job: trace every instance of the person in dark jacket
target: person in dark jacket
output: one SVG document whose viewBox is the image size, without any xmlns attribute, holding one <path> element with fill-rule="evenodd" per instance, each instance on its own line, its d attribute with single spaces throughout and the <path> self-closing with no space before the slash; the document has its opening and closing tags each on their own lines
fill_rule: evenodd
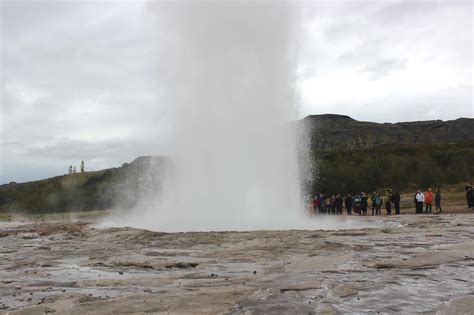
<svg viewBox="0 0 474 315">
<path fill-rule="evenodd" d="M 323 194 L 321 192 L 319 195 L 319 205 L 318 210 L 319 208 L 319 213 L 325 213 L 325 199 Z"/>
<path fill-rule="evenodd" d="M 348 215 L 350 215 L 352 214 L 352 210 L 353 202 L 351 194 L 348 194 L 344 200 L 345 207 Z"/>
<path fill-rule="evenodd" d="M 371 196 L 371 201 L 372 211 L 372 215 L 374 215 L 376 207 L 375 200 L 377 192 L 375 191 L 374 191 Z"/>
<path fill-rule="evenodd" d="M 331 199 L 330 200 L 331 211 L 332 215 L 335 215 L 336 213 L 336 199 L 335 195 L 332 195 Z"/>
<path fill-rule="evenodd" d="M 473 184 L 471 183 L 467 183 L 466 187 L 465 185 L 466 195 L 466 199 L 468 208 L 470 208 L 474 207 L 474 195 Z"/>
<path fill-rule="evenodd" d="M 391 215 L 392 199 L 390 195 L 387 199 L 386 197 L 386 209 L 387 215 Z"/>
<path fill-rule="evenodd" d="M 326 198 L 325 201 L 325 210 L 327 215 L 330 215 L 331 214 L 332 206 L 332 202 L 331 204 L 332 198 L 330 197 L 326 197 L 328 198 L 324 197 Z"/>
<path fill-rule="evenodd" d="M 470 208 L 474 208 L 474 188 L 471 188 L 469 192 Z"/>
<path fill-rule="evenodd" d="M 382 196 L 378 193 L 377 192 L 374 199 L 375 207 L 376 205 L 375 211 L 375 215 L 381 215 L 381 206 L 383 202 L 383 200 Z M 374 213 L 371 214 L 374 215 Z"/>
<path fill-rule="evenodd" d="M 368 202 L 368 198 L 365 192 L 361 192 L 361 209 L 360 214 L 366 215 L 367 214 Z"/>
<path fill-rule="evenodd" d="M 471 186 L 471 190 L 470 188 L 468 195 L 470 202 L 470 208 L 474 208 L 474 187 Z"/>
<path fill-rule="evenodd" d="M 361 209 L 361 195 L 357 194 L 354 194 L 353 199 L 353 212 L 359 214 L 360 216 L 362 212 Z"/>
<path fill-rule="evenodd" d="M 396 191 L 393 195 L 393 201 L 395 209 L 395 214 L 399 215 L 400 213 L 400 205 L 401 197 L 398 191 Z"/>
<path fill-rule="evenodd" d="M 392 206 L 393 198 L 392 190 L 390 188 L 386 188 L 388 189 L 385 189 L 385 193 L 384 197 L 386 208 L 387 215 L 391 215 L 391 210 Z"/>
<path fill-rule="evenodd" d="M 440 212 L 440 213 L 442 212 L 441 203 L 441 194 L 440 189 L 437 189 L 436 193 L 435 194 L 435 202 L 436 210 Z"/>
<path fill-rule="evenodd" d="M 343 203 L 343 199 L 341 195 L 342 194 L 338 194 L 337 193 L 335 202 L 336 208 L 336 213 L 337 215 L 341 215 L 342 213 Z"/>
</svg>

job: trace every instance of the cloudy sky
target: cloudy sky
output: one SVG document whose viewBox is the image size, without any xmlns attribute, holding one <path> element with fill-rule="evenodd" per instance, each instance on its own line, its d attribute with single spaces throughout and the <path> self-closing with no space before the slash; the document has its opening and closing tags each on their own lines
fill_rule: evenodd
<svg viewBox="0 0 474 315">
<path fill-rule="evenodd" d="M 120 165 L 141 155 L 170 154 L 170 104 L 161 101 L 166 87 L 160 74 L 159 43 L 168 30 L 158 30 L 149 3 L 141 1 L 15 1 L 1 0 L 0 72 L 2 85 L 0 100 L 0 183 L 37 179 L 65 173 L 69 164 L 78 164 L 84 159 L 89 170 Z M 472 86 L 473 33 L 472 28 L 473 7 L 471 1 L 384 1 L 306 2 L 301 5 L 301 24 L 298 34 L 298 62 L 295 85 L 299 93 L 299 118 L 309 114 L 334 113 L 345 114 L 360 120 L 387 122 L 473 117 Z"/>
</svg>

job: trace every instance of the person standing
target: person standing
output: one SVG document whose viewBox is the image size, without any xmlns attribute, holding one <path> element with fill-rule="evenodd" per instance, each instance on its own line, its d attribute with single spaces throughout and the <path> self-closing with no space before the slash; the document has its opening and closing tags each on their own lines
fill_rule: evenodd
<svg viewBox="0 0 474 315">
<path fill-rule="evenodd" d="M 470 207 L 473 208 L 474 208 L 474 187 L 471 187 L 470 192 Z"/>
<path fill-rule="evenodd" d="M 314 213 L 317 215 L 319 211 L 318 212 L 319 208 L 319 203 L 320 201 L 318 195 L 316 195 L 315 197 L 314 195 L 313 201 L 312 201 Z"/>
<path fill-rule="evenodd" d="M 415 195 L 415 199 L 416 211 L 417 214 L 423 213 L 424 195 L 419 188 L 417 191 Z"/>
<path fill-rule="evenodd" d="M 384 198 L 385 202 L 387 215 L 391 215 L 392 201 L 393 200 L 392 191 L 392 190 L 388 188 L 386 189 L 385 190 L 385 194 Z"/>
<path fill-rule="evenodd" d="M 353 203 L 353 205 L 354 213 L 359 213 L 357 214 L 361 215 L 361 196 L 358 194 L 354 194 Z"/>
<path fill-rule="evenodd" d="M 325 207 L 325 199 L 323 194 L 321 192 L 319 195 L 319 212 L 321 215 L 324 211 Z"/>
<path fill-rule="evenodd" d="M 342 215 L 343 199 L 341 195 L 342 194 L 338 194 L 337 193 L 335 202 L 336 206 L 336 214 L 338 215 Z"/>
<path fill-rule="evenodd" d="M 361 192 L 361 213 L 363 213 L 363 215 L 367 215 L 368 202 L 368 198 L 365 192 Z"/>
<path fill-rule="evenodd" d="M 345 207 L 347 212 L 347 215 L 351 215 L 352 213 L 352 204 L 353 202 L 351 194 L 348 194 L 344 200 Z"/>
<path fill-rule="evenodd" d="M 471 187 L 469 191 L 468 196 L 470 201 L 469 206 L 470 204 L 470 208 L 474 208 L 474 188 L 471 183 Z"/>
<path fill-rule="evenodd" d="M 386 200 L 385 202 L 387 215 L 391 215 L 391 211 L 392 205 L 391 196 L 387 197 L 386 196 Z"/>
<path fill-rule="evenodd" d="M 416 191 L 414 195 L 413 200 L 415 207 L 415 212 L 416 214 L 418 210 L 417 207 L 417 195 L 418 191 Z"/>
<path fill-rule="evenodd" d="M 336 213 L 336 199 L 335 195 L 332 195 L 331 200 L 330 198 L 330 203 L 331 211 L 332 215 L 335 215 Z"/>
<path fill-rule="evenodd" d="M 395 213 L 396 215 L 400 215 L 400 205 L 401 197 L 398 191 L 397 190 L 393 196 L 393 200 L 395 209 Z"/>
<path fill-rule="evenodd" d="M 429 188 L 425 195 L 425 213 L 432 213 L 432 207 L 433 197 L 433 193 L 431 188 Z"/>
<path fill-rule="evenodd" d="M 435 202 L 436 210 L 440 212 L 441 213 L 442 213 L 441 202 L 441 194 L 440 189 L 437 189 L 435 196 Z"/>
<path fill-rule="evenodd" d="M 324 197 L 326 198 L 325 201 L 325 207 L 326 215 L 331 215 L 332 203 L 331 205 L 332 198 L 330 197 L 326 197 L 328 198 Z"/>
<path fill-rule="evenodd" d="M 381 215 L 381 206 L 383 202 L 383 200 L 382 196 L 378 193 L 376 193 L 375 200 L 374 199 L 375 204 L 375 215 Z M 374 216 L 374 213 L 372 213 L 373 214 Z"/>
<path fill-rule="evenodd" d="M 473 184 L 471 183 L 467 183 L 465 187 L 466 192 L 466 196 L 467 206 L 469 208 L 474 207 L 474 195 Z"/>
<path fill-rule="evenodd" d="M 375 200 L 377 193 L 378 192 L 374 191 L 371 196 L 371 201 L 372 205 L 371 203 L 372 209 L 372 215 L 374 215 L 376 207 L 375 202 Z"/>
</svg>

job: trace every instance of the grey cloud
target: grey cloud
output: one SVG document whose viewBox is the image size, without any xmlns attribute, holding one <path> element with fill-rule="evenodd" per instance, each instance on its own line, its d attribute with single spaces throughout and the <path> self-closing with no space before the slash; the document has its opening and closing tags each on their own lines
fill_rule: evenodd
<svg viewBox="0 0 474 315">
<path fill-rule="evenodd" d="M 77 1 L 8 1 L 1 1 L 1 52 L 0 183 L 12 180 L 27 180 L 63 173 L 68 165 L 84 158 L 92 169 L 119 165 L 140 155 L 172 153 L 173 117 L 175 105 L 169 101 L 176 98 L 173 93 L 187 93 L 168 89 L 187 77 L 163 62 L 181 58 L 189 65 L 190 75 L 198 75 L 199 66 L 186 61 L 186 51 L 176 51 L 176 30 L 167 27 L 166 20 L 156 18 L 156 2 L 126 1 L 115 2 Z M 472 116 L 472 3 L 468 1 L 404 1 L 392 2 L 356 1 L 340 2 L 319 1 L 302 4 L 303 24 L 312 26 L 308 34 L 301 34 L 299 75 L 301 80 L 316 80 L 311 100 L 303 100 L 301 115 L 328 112 L 347 114 L 363 120 L 387 121 L 429 119 L 451 119 L 457 116 Z M 380 95 L 374 95 L 372 88 L 364 95 L 351 95 L 355 89 L 343 83 L 363 82 L 369 85 L 384 82 L 394 74 L 409 75 L 412 66 L 423 62 L 449 76 L 456 82 L 448 86 L 438 82 L 438 88 L 412 91 L 376 89 Z M 337 96 L 344 95 L 346 99 L 324 99 L 318 91 L 328 81 L 335 83 L 330 87 Z M 234 45 L 249 39 L 228 39 Z M 199 16 L 194 14 L 190 16 L 198 21 Z M 169 1 L 168 6 L 173 9 L 174 3 Z M 258 23 L 247 27 L 259 27 Z"/>
<path fill-rule="evenodd" d="M 372 17 L 381 23 L 386 24 L 397 24 L 399 25 L 407 22 L 411 23 L 414 19 L 420 23 L 422 23 L 424 19 L 430 11 L 437 10 L 441 3 L 434 1 L 401 1 L 399 2 L 389 2 L 378 10 L 375 11 Z"/>
<path fill-rule="evenodd" d="M 2 82 L 1 113 L 0 182 L 18 178 L 36 178 L 36 173 L 22 174 L 27 163 L 36 163 L 32 157 L 53 165 L 80 156 L 90 158 L 91 168 L 113 166 L 119 158 L 123 162 L 139 155 L 169 153 L 167 145 L 170 126 L 166 122 L 167 109 L 160 100 L 155 71 L 157 61 L 155 33 L 147 19 L 146 5 L 142 2 L 123 2 L 115 3 L 48 1 L 1 1 L 1 72 Z"/>
<path fill-rule="evenodd" d="M 473 117 L 472 105 L 472 3 L 468 1 L 402 1 L 390 2 L 354 1 L 348 3 L 320 2 L 310 7 L 311 27 L 301 54 L 304 67 L 303 80 L 314 80 L 314 85 L 306 87 L 310 97 L 303 96 L 302 114 L 335 112 L 378 121 L 417 120 L 427 119 L 426 113 L 433 113 L 428 119 L 453 119 L 453 115 Z M 420 77 L 416 84 L 402 87 L 405 76 L 407 82 L 414 77 Z M 453 112 L 438 104 L 441 99 L 452 108 L 457 108 Z M 450 102 L 446 98 L 446 94 L 450 96 Z M 414 106 L 420 110 L 411 110 Z"/>
<path fill-rule="evenodd" d="M 28 154 L 39 157 L 45 157 L 52 155 L 58 158 L 73 159 L 78 157 L 89 158 L 96 158 L 99 152 L 106 152 L 115 154 L 121 150 L 126 146 L 124 142 L 119 139 L 115 140 L 101 141 L 89 141 L 65 139 L 58 139 L 56 141 L 42 145 L 34 145 L 27 148 Z"/>
<path fill-rule="evenodd" d="M 365 66 L 361 71 L 368 74 L 370 80 L 377 80 L 387 76 L 394 71 L 400 70 L 405 68 L 408 60 L 402 59 L 386 59 L 384 60 L 380 60 Z"/>
</svg>

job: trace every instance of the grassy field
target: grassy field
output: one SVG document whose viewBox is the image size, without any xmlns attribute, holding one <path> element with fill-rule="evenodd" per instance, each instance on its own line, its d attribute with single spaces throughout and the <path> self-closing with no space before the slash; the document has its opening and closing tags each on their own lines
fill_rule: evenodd
<svg viewBox="0 0 474 315">
<path fill-rule="evenodd" d="M 14 220 L 19 221 L 23 220 L 32 221 L 52 221 L 75 220 L 88 220 L 95 219 L 106 216 L 111 214 L 113 212 L 110 210 L 97 210 L 93 211 L 67 212 L 45 213 L 32 214 L 30 213 L 18 213 L 10 214 L 0 213 L 0 221 L 9 221 Z"/>
<path fill-rule="evenodd" d="M 12 220 L 12 216 L 9 214 L 4 213 L 0 213 L 0 221 L 8 221 Z"/>
</svg>

